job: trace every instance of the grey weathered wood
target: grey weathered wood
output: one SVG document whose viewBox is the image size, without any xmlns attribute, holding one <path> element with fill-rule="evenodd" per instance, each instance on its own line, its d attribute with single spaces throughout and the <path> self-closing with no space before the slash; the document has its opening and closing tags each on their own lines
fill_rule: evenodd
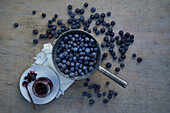
<svg viewBox="0 0 170 113">
<path fill-rule="evenodd" d="M 81 96 L 82 91 L 86 90 L 82 85 L 85 81 L 77 81 L 66 91 L 64 96 L 61 96 L 57 101 L 56 99 L 47 105 L 37 106 L 37 112 L 42 113 L 68 113 L 128 113 L 166 113 L 170 112 L 170 56 L 170 1 L 168 0 L 88 0 L 89 6 L 84 16 L 88 18 L 90 14 L 89 10 L 92 6 L 96 7 L 97 12 L 103 12 L 112 11 L 112 16 L 106 19 L 107 21 L 116 20 L 116 25 L 114 28 L 115 33 L 122 29 L 135 35 L 135 41 L 133 45 L 129 47 L 124 69 L 120 71 L 118 75 L 129 83 L 128 87 L 124 89 L 119 86 L 101 73 L 97 72 L 94 76 L 91 77 L 91 83 L 99 83 L 103 86 L 107 80 L 112 84 L 105 90 L 113 89 L 119 93 L 118 97 L 110 101 L 108 105 L 103 105 L 101 99 L 99 99 L 93 95 L 96 103 L 92 106 L 88 106 L 88 99 Z M 0 109 L 1 113 L 27 113 L 34 112 L 31 103 L 28 103 L 22 96 L 19 91 L 18 82 L 22 73 L 34 62 L 33 58 L 42 48 L 44 43 L 50 42 L 54 39 L 47 40 L 39 40 L 39 43 L 35 47 L 32 43 L 32 40 L 39 37 L 32 35 L 33 29 L 37 29 L 40 33 L 45 33 L 47 20 L 52 18 L 54 13 L 58 13 L 61 20 L 65 22 L 68 17 L 66 8 L 68 4 L 73 4 L 74 10 L 76 6 L 82 9 L 84 1 L 74 0 L 48 0 L 41 0 L 37 1 L 31 0 L 0 0 L 0 75 Z M 113 67 L 108 70 L 114 73 L 115 66 L 119 66 L 119 62 L 114 62 L 109 54 L 109 56 L 102 64 L 103 68 L 108 61 L 113 62 Z M 134 60 L 132 60 L 131 56 L 134 52 L 143 58 L 143 62 L 139 64 Z M 96 36 L 96 39 L 101 43 L 103 39 L 104 35 Z M 48 16 L 42 20 L 40 16 L 43 11 Z M 19 27 L 16 29 L 13 28 L 13 23 L 19 22 Z M 34 16 L 31 14 L 32 10 L 36 10 L 37 14 Z M 106 48 L 101 52 L 108 52 Z M 101 90 L 104 91 L 104 86 Z"/>
</svg>

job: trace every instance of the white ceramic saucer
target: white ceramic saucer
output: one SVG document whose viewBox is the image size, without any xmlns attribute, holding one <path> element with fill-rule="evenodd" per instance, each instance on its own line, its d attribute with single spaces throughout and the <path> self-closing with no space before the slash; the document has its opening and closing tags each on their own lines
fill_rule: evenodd
<svg viewBox="0 0 170 113">
<path fill-rule="evenodd" d="M 36 71 L 34 72 L 38 74 L 37 75 L 36 79 L 40 78 L 41 77 L 45 77 L 51 80 L 53 84 L 53 87 L 50 93 L 47 97 L 41 98 L 34 95 L 32 90 L 32 86 L 35 81 L 32 81 L 32 82 L 28 84 L 28 89 L 30 93 L 30 94 L 32 97 L 34 103 L 37 104 L 45 104 L 53 100 L 56 96 L 59 90 L 59 85 L 60 85 L 58 76 L 56 75 L 54 71 L 47 67 L 43 66 L 33 66 L 29 68 L 28 68 L 22 75 L 20 79 L 19 85 L 20 89 L 20 91 L 23 96 L 27 101 L 31 102 L 26 89 L 22 84 L 24 80 L 25 82 L 24 77 L 31 71 Z"/>
</svg>

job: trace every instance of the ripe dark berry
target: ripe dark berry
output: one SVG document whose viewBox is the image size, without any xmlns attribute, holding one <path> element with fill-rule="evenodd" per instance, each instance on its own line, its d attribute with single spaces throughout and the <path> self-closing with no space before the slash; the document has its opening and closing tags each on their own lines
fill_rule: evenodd
<svg viewBox="0 0 170 113">
<path fill-rule="evenodd" d="M 124 59 L 126 58 L 126 55 L 121 55 L 121 58 Z"/>
<path fill-rule="evenodd" d="M 90 98 L 92 97 L 92 94 L 87 94 L 87 97 Z"/>
<path fill-rule="evenodd" d="M 107 53 L 103 53 L 103 57 L 107 57 Z"/>
<path fill-rule="evenodd" d="M 114 26 L 115 25 L 115 21 L 111 21 L 111 26 Z"/>
<path fill-rule="evenodd" d="M 105 104 L 109 102 L 108 101 L 107 99 L 103 99 L 103 103 Z"/>
<path fill-rule="evenodd" d="M 126 32 L 125 35 L 125 37 L 128 37 L 126 38 L 130 37 L 130 33 L 128 32 Z"/>
<path fill-rule="evenodd" d="M 84 91 L 82 94 L 82 96 L 87 96 L 87 92 Z"/>
<path fill-rule="evenodd" d="M 101 85 L 97 85 L 97 88 L 100 89 L 101 87 Z"/>
<path fill-rule="evenodd" d="M 95 84 L 93 84 L 92 87 L 95 88 L 98 86 Z"/>
<path fill-rule="evenodd" d="M 110 16 L 111 14 L 111 12 L 107 12 L 107 16 Z"/>
<path fill-rule="evenodd" d="M 92 85 L 89 85 L 88 88 L 91 89 L 93 88 Z"/>
<path fill-rule="evenodd" d="M 40 33 L 39 38 L 43 38 L 44 36 L 45 35 L 41 34 Z"/>
<path fill-rule="evenodd" d="M 99 93 L 96 95 L 100 98 L 101 97 L 101 93 Z"/>
<path fill-rule="evenodd" d="M 115 56 L 114 54 L 113 59 L 116 60 L 117 58 L 116 54 Z"/>
<path fill-rule="evenodd" d="M 109 47 L 111 45 L 108 43 L 107 42 L 106 47 Z"/>
<path fill-rule="evenodd" d="M 109 90 L 109 94 L 112 95 L 114 94 L 114 91 L 113 90 Z"/>
<path fill-rule="evenodd" d="M 86 81 L 89 82 L 90 80 L 90 78 L 86 78 Z"/>
<path fill-rule="evenodd" d="M 57 19 L 54 17 L 53 16 L 52 21 L 55 21 Z"/>
<path fill-rule="evenodd" d="M 43 12 L 41 16 L 43 17 L 41 18 L 43 18 L 47 17 L 46 16 L 45 12 L 44 14 Z"/>
<path fill-rule="evenodd" d="M 101 28 L 100 31 L 102 33 L 106 32 L 105 31 L 105 28 Z"/>
<path fill-rule="evenodd" d="M 59 19 L 57 22 L 58 25 L 61 25 L 62 23 L 61 19 L 60 21 Z"/>
<path fill-rule="evenodd" d="M 87 87 L 88 85 L 88 83 L 86 81 L 83 85 L 85 86 L 83 87 Z"/>
<path fill-rule="evenodd" d="M 33 41 L 33 44 L 37 44 L 38 42 L 37 38 L 36 40 L 35 38 Z"/>
<path fill-rule="evenodd" d="M 72 5 L 68 5 L 68 9 L 71 10 L 72 9 Z"/>
<path fill-rule="evenodd" d="M 112 36 L 110 39 L 110 42 L 114 42 L 115 40 Z"/>
<path fill-rule="evenodd" d="M 34 11 L 33 9 L 32 14 L 35 15 L 36 13 L 35 9 Z"/>
<path fill-rule="evenodd" d="M 123 33 L 123 30 L 120 30 L 119 32 L 119 36 L 120 34 L 122 37 Z"/>
<path fill-rule="evenodd" d="M 101 13 L 101 18 L 104 18 L 105 17 L 105 13 Z"/>
<path fill-rule="evenodd" d="M 108 98 L 111 99 L 112 97 L 111 93 L 110 95 L 109 93 Z"/>
<path fill-rule="evenodd" d="M 114 30 L 112 28 L 108 28 L 108 32 L 110 33 Z"/>
<path fill-rule="evenodd" d="M 137 60 L 137 62 L 142 62 L 142 58 L 140 57 L 138 57 Z"/>
<path fill-rule="evenodd" d="M 84 12 L 84 9 L 81 9 L 80 12 L 82 14 L 84 14 L 85 10 Z"/>
<path fill-rule="evenodd" d="M 78 8 L 74 11 L 77 13 L 81 12 L 80 11 L 80 9 Z"/>
<path fill-rule="evenodd" d="M 103 46 L 103 48 L 107 45 L 103 42 L 101 45 L 102 48 Z"/>
<path fill-rule="evenodd" d="M 122 60 L 122 58 L 120 56 L 118 60 L 120 63 Z"/>
<path fill-rule="evenodd" d="M 136 57 L 136 54 L 134 53 L 133 52 L 132 57 Z"/>
<path fill-rule="evenodd" d="M 57 18 L 58 16 L 58 14 L 54 14 L 54 17 Z"/>
<path fill-rule="evenodd" d="M 14 27 L 18 27 L 18 23 L 14 23 Z"/>
<path fill-rule="evenodd" d="M 116 72 L 119 72 L 120 70 L 119 66 L 118 68 L 117 66 L 115 69 Z"/>
<path fill-rule="evenodd" d="M 108 23 L 106 23 L 106 27 L 110 27 L 110 24 Z"/>
<path fill-rule="evenodd" d="M 84 3 L 84 7 L 88 7 L 88 3 Z"/>
<path fill-rule="evenodd" d="M 106 96 L 106 92 L 103 92 L 102 95 L 105 96 Z"/>
<path fill-rule="evenodd" d="M 121 62 L 120 67 L 124 67 L 125 66 L 123 62 L 122 64 Z"/>
<path fill-rule="evenodd" d="M 107 87 L 110 83 L 108 80 L 106 83 Z"/>
<path fill-rule="evenodd" d="M 95 12 L 96 10 L 96 8 L 92 7 L 91 10 L 91 12 Z"/>
<path fill-rule="evenodd" d="M 93 27 L 93 30 L 96 31 L 97 31 L 97 27 Z"/>
<path fill-rule="evenodd" d="M 98 14 L 100 13 L 95 13 L 94 17 L 97 19 L 98 19 L 100 15 Z"/>
<path fill-rule="evenodd" d="M 109 40 L 109 39 L 106 35 L 104 38 L 105 43 L 106 42 L 110 41 Z"/>
<path fill-rule="evenodd" d="M 119 36 L 117 36 L 116 35 L 115 40 L 119 40 Z"/>
<path fill-rule="evenodd" d="M 92 99 L 90 99 L 89 102 L 90 105 L 93 105 L 94 104 L 94 100 Z"/>
<path fill-rule="evenodd" d="M 33 34 L 36 34 L 34 35 L 38 34 L 38 31 L 37 30 L 33 30 Z"/>
<path fill-rule="evenodd" d="M 114 96 L 117 96 L 119 94 L 116 92 L 114 92 Z"/>
<path fill-rule="evenodd" d="M 113 32 L 111 32 L 110 35 L 112 37 L 116 34 Z"/>
<path fill-rule="evenodd" d="M 112 65 L 109 61 L 106 65 L 107 68 L 111 68 Z"/>
<path fill-rule="evenodd" d="M 95 33 L 97 35 L 101 34 L 99 33 L 101 32 L 97 30 Z"/>
<path fill-rule="evenodd" d="M 130 35 L 130 38 L 133 39 L 134 39 L 134 35 Z"/>
</svg>

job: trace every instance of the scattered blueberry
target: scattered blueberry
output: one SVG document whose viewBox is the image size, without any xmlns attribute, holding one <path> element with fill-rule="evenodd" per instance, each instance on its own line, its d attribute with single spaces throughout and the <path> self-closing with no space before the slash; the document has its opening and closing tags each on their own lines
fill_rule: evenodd
<svg viewBox="0 0 170 113">
<path fill-rule="evenodd" d="M 86 78 L 86 81 L 89 82 L 90 80 L 90 78 Z"/>
<path fill-rule="evenodd" d="M 84 7 L 88 7 L 88 3 L 84 3 Z"/>
<path fill-rule="evenodd" d="M 112 95 L 114 94 L 114 91 L 113 90 L 109 90 L 109 94 Z"/>
<path fill-rule="evenodd" d="M 107 99 L 103 99 L 103 103 L 105 104 L 109 102 L 108 101 Z"/>
<path fill-rule="evenodd" d="M 108 98 L 111 99 L 112 97 L 111 93 L 110 95 L 109 93 Z"/>
<path fill-rule="evenodd" d="M 110 83 L 108 80 L 106 83 L 107 87 Z"/>
<path fill-rule="evenodd" d="M 34 35 L 38 34 L 38 31 L 37 30 L 33 30 L 33 34 L 36 34 Z"/>
<path fill-rule="evenodd" d="M 92 7 L 91 10 L 91 12 L 95 12 L 96 10 L 96 8 Z"/>
<path fill-rule="evenodd" d="M 109 61 L 106 65 L 107 68 L 111 68 L 112 65 Z"/>
<path fill-rule="evenodd" d="M 87 94 L 87 97 L 90 98 L 92 97 L 92 94 Z"/>
<path fill-rule="evenodd" d="M 83 85 L 85 86 L 83 87 L 87 87 L 88 85 L 88 83 L 86 81 Z"/>
<path fill-rule="evenodd" d="M 138 57 L 137 60 L 137 62 L 142 62 L 142 58 L 140 57 Z"/>
<path fill-rule="evenodd" d="M 115 69 L 116 72 L 119 72 L 120 70 L 119 66 L 118 68 L 117 66 Z"/>
<path fill-rule="evenodd" d="M 102 95 L 105 96 L 106 96 L 106 92 L 103 92 Z"/>
<path fill-rule="evenodd" d="M 111 12 L 107 12 L 107 16 L 110 16 L 111 14 Z"/>
<path fill-rule="evenodd" d="M 33 41 L 33 44 L 37 44 L 38 42 L 37 38 L 36 40 L 35 38 Z"/>
<path fill-rule="evenodd" d="M 68 9 L 71 10 L 72 9 L 72 5 L 68 5 Z"/>
<path fill-rule="evenodd" d="M 14 27 L 18 27 L 18 23 L 14 23 Z"/>
<path fill-rule="evenodd" d="M 114 92 L 114 96 L 117 96 L 119 94 L 116 92 Z"/>
<path fill-rule="evenodd" d="M 125 66 L 123 62 L 122 64 L 121 62 L 120 67 L 124 67 Z"/>
<path fill-rule="evenodd" d="M 134 53 L 133 52 L 132 57 L 136 57 L 136 54 Z"/>
<path fill-rule="evenodd" d="M 34 11 L 33 9 L 32 14 L 35 15 L 36 13 L 35 9 Z"/>
<path fill-rule="evenodd" d="M 41 16 L 43 17 L 41 18 L 43 18 L 47 17 L 46 16 L 45 12 L 44 14 L 43 12 Z"/>
<path fill-rule="evenodd" d="M 98 93 L 97 96 L 98 97 L 100 98 L 101 97 L 101 93 Z"/>
<path fill-rule="evenodd" d="M 82 94 L 82 96 L 87 96 L 87 92 L 84 91 Z"/>
<path fill-rule="evenodd" d="M 93 105 L 94 104 L 94 100 L 92 99 L 90 99 L 89 102 L 90 105 Z"/>
</svg>

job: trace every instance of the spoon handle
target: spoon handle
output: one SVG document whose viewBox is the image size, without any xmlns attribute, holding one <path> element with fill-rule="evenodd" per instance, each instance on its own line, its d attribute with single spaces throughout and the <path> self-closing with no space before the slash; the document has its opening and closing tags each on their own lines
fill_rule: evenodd
<svg viewBox="0 0 170 113">
<path fill-rule="evenodd" d="M 27 87 L 26 87 L 28 94 L 32 104 L 33 104 L 34 110 L 36 110 L 36 108 L 31 96 Z"/>
</svg>

